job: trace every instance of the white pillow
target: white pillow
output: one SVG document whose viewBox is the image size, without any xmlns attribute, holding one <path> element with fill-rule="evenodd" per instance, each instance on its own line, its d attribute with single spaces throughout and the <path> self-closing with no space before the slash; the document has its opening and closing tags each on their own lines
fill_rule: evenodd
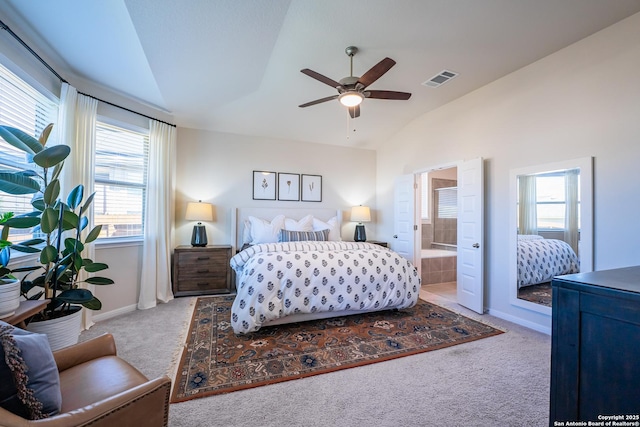
<svg viewBox="0 0 640 427">
<path fill-rule="evenodd" d="M 284 215 L 278 215 L 271 220 L 271 222 L 251 216 L 247 217 L 251 226 L 251 244 L 268 243 L 273 243 L 278 242 L 279 231 L 284 228 L 284 222 L 285 218 Z"/>
<path fill-rule="evenodd" d="M 326 222 L 320 220 L 316 218 L 313 218 L 313 231 L 320 231 L 326 229 L 330 230 L 329 231 L 328 241 L 341 241 L 341 233 L 337 216 L 333 217 Z"/>
<path fill-rule="evenodd" d="M 530 240 L 535 240 L 544 239 L 544 237 L 539 235 L 518 235 L 518 240 L 523 240 L 521 241 Z"/>
<path fill-rule="evenodd" d="M 313 231 L 313 224 L 314 218 L 312 215 L 308 215 L 297 221 L 290 218 L 285 218 L 284 225 L 285 223 L 284 229 L 290 231 Z"/>
</svg>

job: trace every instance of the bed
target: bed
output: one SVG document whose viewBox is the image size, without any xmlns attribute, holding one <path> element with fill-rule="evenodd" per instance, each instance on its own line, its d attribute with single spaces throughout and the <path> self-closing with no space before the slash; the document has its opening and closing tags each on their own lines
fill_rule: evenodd
<svg viewBox="0 0 640 427">
<path fill-rule="evenodd" d="M 556 276 L 575 273 L 579 273 L 579 260 L 576 254 L 569 244 L 561 240 L 555 239 L 546 239 L 538 235 L 518 235 L 518 288 L 549 282 Z"/>
<path fill-rule="evenodd" d="M 240 250 L 231 258 L 231 266 L 236 273 L 236 296 L 232 307 L 231 324 L 236 334 L 247 334 L 266 326 L 374 311 L 408 308 L 416 304 L 420 287 L 420 279 L 416 268 L 407 260 L 388 248 L 365 242 L 347 242 L 341 240 L 341 212 L 327 209 L 300 210 L 264 209 L 245 208 L 236 210 L 236 245 Z"/>
</svg>

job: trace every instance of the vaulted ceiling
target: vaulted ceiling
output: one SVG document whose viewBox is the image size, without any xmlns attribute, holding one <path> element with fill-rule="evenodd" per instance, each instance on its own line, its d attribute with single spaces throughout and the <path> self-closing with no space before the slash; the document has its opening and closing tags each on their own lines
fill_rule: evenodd
<svg viewBox="0 0 640 427">
<path fill-rule="evenodd" d="M 417 117 L 640 11 L 639 0 L 200 0 L 119 0 L 97 1 L 75 0 L 4 0 L 0 5 L 1 18 L 20 36 L 34 43 L 33 49 L 51 60 L 53 68 L 72 84 L 76 79 L 168 112 L 178 126 L 273 138 L 359 147 L 375 147 Z M 337 81 L 349 74 L 349 60 L 344 49 L 352 44 L 360 49 L 353 61 L 353 74 L 359 76 L 387 56 L 398 63 L 369 88 L 413 93 L 408 101 L 365 99 L 358 119 L 349 119 L 346 109 L 336 100 L 300 109 L 299 104 L 336 94 L 336 90 L 299 72 L 306 67 Z M 435 89 L 421 84 L 445 69 L 460 75 Z"/>
</svg>

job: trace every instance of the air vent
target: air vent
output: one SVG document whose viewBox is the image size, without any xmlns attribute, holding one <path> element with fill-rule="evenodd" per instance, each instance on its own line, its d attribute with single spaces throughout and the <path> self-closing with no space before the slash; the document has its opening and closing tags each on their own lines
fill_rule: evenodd
<svg viewBox="0 0 640 427">
<path fill-rule="evenodd" d="M 424 85 L 430 87 L 437 87 L 456 77 L 458 73 L 448 70 L 444 70 L 430 79 L 422 83 Z"/>
</svg>

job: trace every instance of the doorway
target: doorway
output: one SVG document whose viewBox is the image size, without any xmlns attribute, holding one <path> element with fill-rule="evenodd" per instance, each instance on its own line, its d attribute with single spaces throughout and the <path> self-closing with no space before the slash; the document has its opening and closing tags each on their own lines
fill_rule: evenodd
<svg viewBox="0 0 640 427">
<path fill-rule="evenodd" d="M 458 200 L 457 195 L 458 171 L 457 166 L 425 171 L 418 174 L 420 204 L 415 207 L 420 211 L 419 232 L 419 268 L 421 276 L 422 290 L 453 302 L 457 302 L 457 232 Z"/>
<path fill-rule="evenodd" d="M 453 167 L 457 167 L 457 193 L 455 197 L 457 222 L 456 227 L 456 302 L 480 314 L 484 313 L 484 166 L 482 157 L 459 162 L 440 167 L 426 168 L 408 175 L 403 175 L 396 178 L 394 201 L 394 236 L 393 249 L 418 267 L 422 274 L 421 240 L 422 224 L 420 207 L 421 205 L 421 173 Z"/>
</svg>

